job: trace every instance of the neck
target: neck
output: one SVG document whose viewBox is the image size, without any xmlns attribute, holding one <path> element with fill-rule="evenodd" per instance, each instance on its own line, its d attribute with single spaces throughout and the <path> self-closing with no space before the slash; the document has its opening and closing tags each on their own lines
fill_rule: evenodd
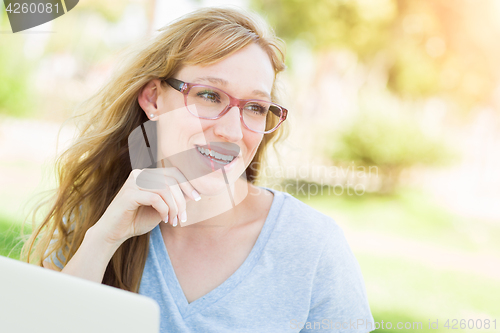
<svg viewBox="0 0 500 333">
<path fill-rule="evenodd" d="M 247 204 L 251 199 L 249 195 L 251 185 L 245 179 L 240 178 L 235 182 L 229 185 L 229 191 L 226 189 L 215 195 L 207 196 L 201 195 L 202 199 L 196 202 L 191 200 L 186 203 L 187 218 L 187 222 L 178 222 L 181 224 L 173 228 L 171 224 L 163 224 L 163 228 L 168 228 L 168 232 L 174 237 L 179 236 L 212 236 L 216 238 L 226 234 L 243 222 L 241 217 L 246 215 L 245 212 L 248 206 Z"/>
</svg>

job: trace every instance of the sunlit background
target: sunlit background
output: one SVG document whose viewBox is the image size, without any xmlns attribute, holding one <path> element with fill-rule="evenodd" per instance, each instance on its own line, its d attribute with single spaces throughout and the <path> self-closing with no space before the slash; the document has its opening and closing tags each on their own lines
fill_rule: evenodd
<svg viewBox="0 0 500 333">
<path fill-rule="evenodd" d="M 422 322 L 424 332 L 430 323 L 439 320 L 439 329 L 432 332 L 449 332 L 443 325 L 447 320 L 494 319 L 500 331 L 500 1 L 492 0 L 350 0 L 240 0 L 229 4 L 258 11 L 287 43 L 287 70 L 280 79 L 280 102 L 289 109 L 290 134 L 276 154 L 271 154 L 260 184 L 286 191 L 335 219 L 342 228 L 361 266 L 373 315 L 377 322 Z M 22 241 L 19 236 L 20 226 L 41 191 L 55 186 L 52 166 L 57 153 L 61 153 L 73 136 L 75 128 L 71 120 L 63 124 L 73 113 L 74 108 L 99 88 L 111 72 L 118 56 L 130 45 L 156 33 L 157 29 L 183 14 L 202 6 L 221 5 L 224 1 L 85 0 L 69 13 L 43 25 L 13 35 L 2 3 L 0 19 L 0 255 L 18 258 Z M 388 332 L 392 329 L 380 329 L 376 332 Z M 457 330 L 475 332 L 479 329 Z"/>
</svg>

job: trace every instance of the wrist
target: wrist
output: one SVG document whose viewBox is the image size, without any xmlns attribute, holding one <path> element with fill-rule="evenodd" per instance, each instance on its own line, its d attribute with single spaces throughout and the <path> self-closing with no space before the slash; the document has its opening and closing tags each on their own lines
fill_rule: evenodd
<svg viewBox="0 0 500 333">
<path fill-rule="evenodd" d="M 114 253 L 123 243 L 127 239 L 120 239 L 116 240 L 110 237 L 109 236 L 98 222 L 86 231 L 85 237 L 88 241 L 93 243 L 100 244 Z"/>
<path fill-rule="evenodd" d="M 102 283 L 106 268 L 108 266 L 111 259 L 121 244 L 118 242 L 111 243 L 105 239 L 106 232 L 105 234 L 99 225 L 94 225 L 86 231 L 84 238 L 82 243 L 74 255 L 61 272 L 97 282 Z"/>
</svg>

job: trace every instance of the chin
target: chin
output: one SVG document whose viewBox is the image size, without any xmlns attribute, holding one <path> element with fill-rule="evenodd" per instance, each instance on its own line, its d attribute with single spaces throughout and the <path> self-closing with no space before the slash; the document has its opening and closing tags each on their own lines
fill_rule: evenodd
<svg viewBox="0 0 500 333">
<path fill-rule="evenodd" d="M 205 176 L 199 178 L 195 180 L 190 181 L 191 185 L 202 195 L 211 196 L 217 195 L 227 191 L 227 186 L 225 182 L 223 177 L 213 177 Z"/>
<path fill-rule="evenodd" d="M 211 174 L 200 177 L 190 181 L 191 184 L 200 194 L 209 196 L 216 195 L 227 192 L 227 185 L 221 171 L 219 170 Z M 241 172 L 237 172 L 237 170 L 232 170 L 234 171 L 227 174 L 227 178 L 230 186 L 232 187 L 236 181 L 240 178 L 246 179 L 246 175 L 244 170 Z"/>
</svg>

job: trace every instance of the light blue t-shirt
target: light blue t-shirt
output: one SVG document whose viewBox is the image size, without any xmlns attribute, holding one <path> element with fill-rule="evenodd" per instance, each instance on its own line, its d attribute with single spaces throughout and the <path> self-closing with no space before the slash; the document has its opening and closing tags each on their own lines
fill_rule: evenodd
<svg viewBox="0 0 500 333">
<path fill-rule="evenodd" d="M 148 255 L 140 286 L 139 293 L 157 301 L 161 309 L 161 333 L 192 332 L 215 333 L 274 332 L 368 332 L 374 330 L 374 320 L 370 311 L 361 270 L 346 240 L 342 230 L 333 219 L 313 209 L 287 193 L 260 187 L 271 191 L 274 195 L 272 206 L 257 241 L 245 261 L 227 280 L 204 296 L 189 304 L 186 299 L 174 271 L 158 225 L 151 231 Z"/>
</svg>

